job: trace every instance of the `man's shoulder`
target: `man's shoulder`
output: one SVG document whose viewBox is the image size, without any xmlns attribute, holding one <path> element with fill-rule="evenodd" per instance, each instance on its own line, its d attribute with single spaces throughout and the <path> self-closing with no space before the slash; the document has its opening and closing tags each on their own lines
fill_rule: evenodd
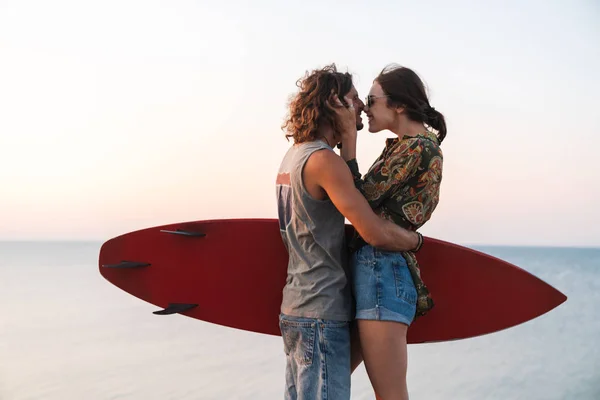
<svg viewBox="0 0 600 400">
<path fill-rule="evenodd" d="M 334 168 L 340 164 L 344 164 L 342 158 L 337 154 L 329 147 L 317 149 L 309 155 L 307 162 L 307 166 L 311 166 L 319 171 Z"/>
<path fill-rule="evenodd" d="M 338 183 L 343 181 L 346 176 L 352 181 L 350 169 L 342 157 L 337 154 L 330 148 L 326 148 L 326 149 L 315 151 L 306 162 L 305 169 L 305 177 L 308 177 L 316 182 L 323 187 L 327 186 L 332 183 Z"/>
</svg>

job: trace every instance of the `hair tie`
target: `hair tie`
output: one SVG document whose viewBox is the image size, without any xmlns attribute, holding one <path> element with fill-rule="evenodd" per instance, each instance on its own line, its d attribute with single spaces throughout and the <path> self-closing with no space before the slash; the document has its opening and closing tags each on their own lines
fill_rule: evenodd
<svg viewBox="0 0 600 400">
<path fill-rule="evenodd" d="M 428 103 L 424 103 L 421 107 L 418 108 L 418 111 L 422 114 L 428 116 L 432 114 L 435 110 L 435 108 L 430 106 Z"/>
</svg>

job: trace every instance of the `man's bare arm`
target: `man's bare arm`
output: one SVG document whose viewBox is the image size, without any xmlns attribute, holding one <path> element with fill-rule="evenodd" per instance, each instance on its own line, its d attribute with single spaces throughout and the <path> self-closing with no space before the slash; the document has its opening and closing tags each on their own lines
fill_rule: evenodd
<svg viewBox="0 0 600 400">
<path fill-rule="evenodd" d="M 307 162 L 304 169 L 304 175 L 324 189 L 335 206 L 350 222 L 365 241 L 375 247 L 391 251 L 405 251 L 415 249 L 420 241 L 416 233 L 402 228 L 390 221 L 385 220 L 375 214 L 364 197 L 355 186 L 350 170 L 342 158 L 330 151 L 320 151 L 314 153 Z"/>
</svg>

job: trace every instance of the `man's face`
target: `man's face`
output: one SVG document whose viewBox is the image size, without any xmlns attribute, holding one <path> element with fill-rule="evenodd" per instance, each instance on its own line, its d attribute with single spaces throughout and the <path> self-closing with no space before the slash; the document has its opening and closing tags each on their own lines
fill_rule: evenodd
<svg viewBox="0 0 600 400">
<path fill-rule="evenodd" d="M 361 130 L 364 126 L 362 119 L 361 114 L 365 106 L 363 102 L 359 97 L 356 89 L 353 85 L 350 91 L 346 97 L 352 100 L 355 109 L 356 115 L 356 125 L 357 131 Z"/>
</svg>

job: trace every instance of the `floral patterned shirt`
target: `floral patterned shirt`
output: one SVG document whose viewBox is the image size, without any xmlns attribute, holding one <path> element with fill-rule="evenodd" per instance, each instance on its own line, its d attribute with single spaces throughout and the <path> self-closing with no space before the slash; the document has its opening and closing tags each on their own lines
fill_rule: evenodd
<svg viewBox="0 0 600 400">
<path fill-rule="evenodd" d="M 378 215 L 394 222 L 405 229 L 416 230 L 429 220 L 439 201 L 440 186 L 442 177 L 443 155 L 436 135 L 430 131 L 414 137 L 406 136 L 387 140 L 385 148 L 366 174 L 362 178 L 355 158 L 347 163 L 354 177 L 355 184 Z M 433 306 L 433 302 L 425 285 L 420 276 L 420 271 L 416 258 L 412 252 L 403 252 L 418 293 L 417 316 L 425 315 Z M 352 241 L 351 246 L 355 250 L 366 243 L 357 234 Z"/>
</svg>

